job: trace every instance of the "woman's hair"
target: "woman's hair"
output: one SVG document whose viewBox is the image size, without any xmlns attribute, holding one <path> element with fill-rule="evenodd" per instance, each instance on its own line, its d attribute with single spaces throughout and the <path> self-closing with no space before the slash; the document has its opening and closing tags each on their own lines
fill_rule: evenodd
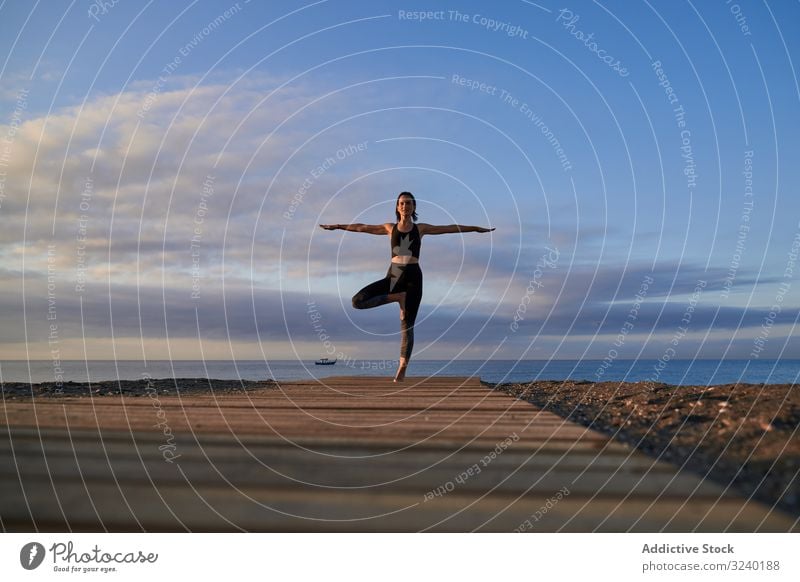
<svg viewBox="0 0 800 582">
<path fill-rule="evenodd" d="M 399 201 L 402 196 L 406 196 L 410 197 L 413 203 L 414 209 L 412 214 L 412 218 L 415 222 L 418 218 L 416 211 L 416 201 L 412 193 L 408 192 L 401 192 L 398 196 L 395 206 L 395 212 L 398 223 L 402 217 L 397 209 Z"/>
</svg>

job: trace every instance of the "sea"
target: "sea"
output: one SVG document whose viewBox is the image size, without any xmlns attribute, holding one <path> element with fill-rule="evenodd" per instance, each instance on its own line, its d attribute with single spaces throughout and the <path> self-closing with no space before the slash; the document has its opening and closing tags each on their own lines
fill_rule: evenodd
<svg viewBox="0 0 800 582">
<path fill-rule="evenodd" d="M 800 360 L 696 360 L 616 360 L 612 362 L 595 360 L 412 360 L 408 370 L 408 376 L 476 376 L 489 383 L 518 383 L 538 380 L 649 381 L 677 385 L 711 385 L 737 383 L 768 384 L 795 384 L 800 376 Z M 183 360 L 59 360 L 8 360 L 0 362 L 0 382 L 94 382 L 112 380 L 137 380 L 145 378 L 195 378 L 292 381 L 339 376 L 394 376 L 397 360 L 349 360 L 326 366 L 316 365 L 314 361 L 286 360 L 207 360 L 203 361 Z"/>
</svg>

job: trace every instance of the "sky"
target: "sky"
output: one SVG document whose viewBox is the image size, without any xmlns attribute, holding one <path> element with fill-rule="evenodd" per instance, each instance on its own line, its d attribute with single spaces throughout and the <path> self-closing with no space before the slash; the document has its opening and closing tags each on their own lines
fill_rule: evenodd
<svg viewBox="0 0 800 582">
<path fill-rule="evenodd" d="M 420 253 L 425 285 L 413 357 L 427 359 L 800 358 L 795 328 L 800 312 L 800 177 L 797 160 L 800 119 L 800 5 L 795 2 L 568 2 L 512 0 L 505 2 L 154 2 L 72 1 L 0 3 L 0 359 L 313 359 L 324 356 L 358 359 L 396 359 L 399 348 L 399 317 L 396 305 L 356 312 L 349 299 L 363 286 L 384 276 L 390 259 L 389 237 L 319 229 L 319 223 L 392 223 L 397 193 L 414 192 L 420 223 L 492 226 L 494 232 L 426 236 Z"/>
</svg>

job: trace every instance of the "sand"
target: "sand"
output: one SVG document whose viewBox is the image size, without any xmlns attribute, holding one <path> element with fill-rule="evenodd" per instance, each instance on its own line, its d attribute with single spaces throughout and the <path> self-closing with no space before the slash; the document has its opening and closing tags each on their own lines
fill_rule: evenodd
<svg viewBox="0 0 800 582">
<path fill-rule="evenodd" d="M 198 378 L 179 378 L 173 379 L 111 380 L 91 383 L 75 382 L 54 383 L 56 382 L 34 383 L 7 382 L 2 384 L 3 396 L 7 399 L 21 399 L 35 397 L 96 397 L 125 395 L 126 396 L 144 396 L 154 392 L 160 395 L 179 395 L 246 392 L 277 386 L 274 381 L 225 380 Z"/>
</svg>

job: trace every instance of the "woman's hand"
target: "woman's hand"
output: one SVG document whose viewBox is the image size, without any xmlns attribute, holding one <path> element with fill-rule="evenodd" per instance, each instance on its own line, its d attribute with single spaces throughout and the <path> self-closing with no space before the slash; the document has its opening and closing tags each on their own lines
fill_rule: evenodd
<svg viewBox="0 0 800 582">
<path fill-rule="evenodd" d="M 320 224 L 319 226 L 324 229 L 327 230 L 335 230 L 340 228 L 340 225 L 334 225 L 330 224 L 326 225 Z"/>
<path fill-rule="evenodd" d="M 492 228 L 478 227 L 476 231 L 476 232 L 481 233 L 485 233 L 490 232 L 495 230 L 495 228 Z"/>
</svg>

